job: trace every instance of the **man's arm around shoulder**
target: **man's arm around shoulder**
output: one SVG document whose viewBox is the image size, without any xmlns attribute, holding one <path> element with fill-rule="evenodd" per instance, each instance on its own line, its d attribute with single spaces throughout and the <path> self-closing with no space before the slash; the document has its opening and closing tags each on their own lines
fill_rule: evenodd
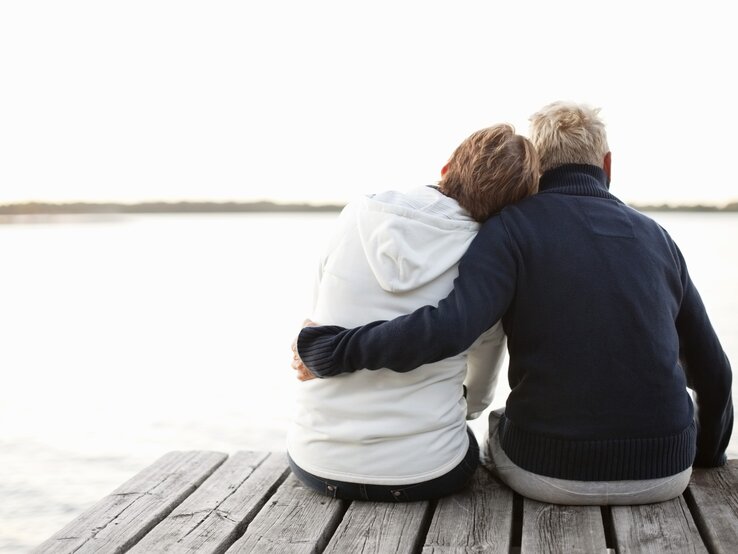
<svg viewBox="0 0 738 554">
<path fill-rule="evenodd" d="M 485 223 L 461 260 L 453 291 L 437 307 L 425 306 L 408 315 L 389 321 L 377 321 L 349 330 L 335 326 L 303 328 L 298 338 L 297 347 L 302 362 L 315 374 L 324 377 L 357 370 L 387 368 L 402 372 L 455 355 L 465 350 L 486 330 L 498 321 L 509 305 L 514 293 L 517 273 L 517 262 L 501 216 L 495 216 Z"/>
</svg>

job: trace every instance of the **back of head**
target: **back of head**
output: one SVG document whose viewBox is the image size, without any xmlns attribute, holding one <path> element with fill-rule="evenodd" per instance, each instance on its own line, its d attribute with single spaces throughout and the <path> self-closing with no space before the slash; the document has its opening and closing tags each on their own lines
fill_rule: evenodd
<svg viewBox="0 0 738 554">
<path fill-rule="evenodd" d="M 558 101 L 548 105 L 530 117 L 530 137 L 539 155 L 541 173 L 562 165 L 574 163 L 595 165 L 602 168 L 604 157 L 609 151 L 604 123 L 599 119 L 599 109 L 574 103 Z"/>
<path fill-rule="evenodd" d="M 446 172 L 439 185 L 443 193 L 456 200 L 477 221 L 484 221 L 507 205 L 518 201 L 537 192 L 539 175 L 539 162 L 535 149 L 529 140 L 515 133 L 514 128 L 507 124 L 500 124 L 475 132 L 460 144 L 453 153 L 448 163 Z"/>
</svg>

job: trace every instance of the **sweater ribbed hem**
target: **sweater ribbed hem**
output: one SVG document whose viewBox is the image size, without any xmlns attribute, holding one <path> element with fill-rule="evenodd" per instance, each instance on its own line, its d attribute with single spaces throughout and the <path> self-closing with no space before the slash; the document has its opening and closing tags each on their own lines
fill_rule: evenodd
<svg viewBox="0 0 738 554">
<path fill-rule="evenodd" d="M 681 472 L 692 466 L 696 451 L 696 426 L 693 422 L 679 434 L 660 437 L 590 440 L 569 440 L 528 431 L 519 427 L 503 416 L 500 422 L 500 438 L 502 447 L 507 456 L 520 467 L 533 473 L 566 480 L 591 481 L 611 481 L 653 479 L 667 477 Z"/>
<path fill-rule="evenodd" d="M 305 327 L 300 331 L 297 342 L 297 351 L 303 363 L 314 374 L 318 377 L 328 377 L 336 375 L 340 373 L 340 369 L 335 366 L 333 358 L 333 354 L 335 349 L 334 342 L 335 336 L 346 329 L 339 326 L 318 326 L 314 327 Z"/>
</svg>

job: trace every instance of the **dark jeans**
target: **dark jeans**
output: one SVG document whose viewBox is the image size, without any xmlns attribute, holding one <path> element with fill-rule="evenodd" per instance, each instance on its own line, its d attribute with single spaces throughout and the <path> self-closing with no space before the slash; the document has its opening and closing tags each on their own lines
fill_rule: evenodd
<svg viewBox="0 0 738 554">
<path fill-rule="evenodd" d="M 458 491 L 465 487 L 477 469 L 479 462 L 479 449 L 478 444 L 471 430 L 467 428 L 467 432 L 469 436 L 469 447 L 465 457 L 456 467 L 445 474 L 431 480 L 413 484 L 385 485 L 367 484 L 337 481 L 323 478 L 309 473 L 301 468 L 288 456 L 289 465 L 296 476 L 307 487 L 321 494 L 334 498 L 349 500 L 363 500 L 379 502 L 408 502 L 434 499 L 449 495 Z"/>
</svg>

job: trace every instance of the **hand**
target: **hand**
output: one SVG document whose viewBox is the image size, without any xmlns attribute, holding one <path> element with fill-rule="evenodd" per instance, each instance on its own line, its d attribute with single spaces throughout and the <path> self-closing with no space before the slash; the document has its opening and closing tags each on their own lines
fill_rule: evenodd
<svg viewBox="0 0 738 554">
<path fill-rule="evenodd" d="M 293 341 L 291 346 L 293 353 L 293 358 L 291 364 L 292 368 L 297 371 L 297 378 L 301 381 L 306 381 L 317 378 L 304 364 L 299 356 L 297 349 L 297 336 Z M 318 326 L 319 324 L 307 318 L 303 323 L 303 327 L 314 326 Z"/>
</svg>

